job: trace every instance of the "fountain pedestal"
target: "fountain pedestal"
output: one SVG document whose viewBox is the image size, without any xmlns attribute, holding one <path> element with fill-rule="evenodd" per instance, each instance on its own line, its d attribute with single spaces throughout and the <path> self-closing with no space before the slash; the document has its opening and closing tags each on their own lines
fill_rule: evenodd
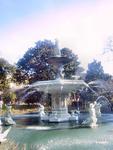
<svg viewBox="0 0 113 150">
<path fill-rule="evenodd" d="M 57 91 L 54 93 L 52 93 L 52 111 L 50 115 L 49 116 L 49 122 L 61 122 L 68 121 L 71 115 L 68 113 L 68 109 L 65 97 L 65 95 L 62 90 L 63 90 L 63 88 L 61 85 L 58 90 L 59 90 L 57 93 Z"/>
<path fill-rule="evenodd" d="M 30 88 L 34 88 L 39 91 L 42 91 L 47 94 L 50 93 L 51 93 L 51 101 L 52 105 L 51 106 L 52 110 L 50 115 L 48 115 L 48 119 L 46 114 L 42 116 L 43 115 L 39 116 L 41 117 L 41 120 L 47 120 L 50 122 L 61 122 L 65 121 L 76 120 L 76 113 L 74 117 L 68 113 L 68 109 L 67 98 L 68 97 L 70 92 L 75 91 L 79 89 L 84 87 L 88 87 L 88 85 L 82 80 L 73 80 L 59 79 L 55 79 L 57 80 L 40 81 L 36 82 L 30 86 L 32 87 Z M 45 113 L 43 112 L 40 113 L 43 114 Z"/>
<path fill-rule="evenodd" d="M 68 110 L 65 106 L 65 108 L 57 108 L 53 109 L 51 114 L 49 116 L 49 122 L 60 122 L 69 121 L 69 119 L 71 116 L 68 112 Z"/>
</svg>

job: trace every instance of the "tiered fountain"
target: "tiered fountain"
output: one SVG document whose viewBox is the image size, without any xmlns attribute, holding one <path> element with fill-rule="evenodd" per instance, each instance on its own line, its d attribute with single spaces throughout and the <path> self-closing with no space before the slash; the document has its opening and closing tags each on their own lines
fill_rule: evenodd
<svg viewBox="0 0 113 150">
<path fill-rule="evenodd" d="M 53 64 L 58 70 L 57 78 L 55 80 L 43 81 L 39 81 L 29 86 L 29 88 L 33 88 L 39 90 L 37 91 L 42 91 L 48 94 L 49 93 L 51 94 L 52 104 L 52 110 L 49 116 L 44 111 L 44 107 L 42 104 L 38 104 L 40 108 L 40 116 L 41 120 L 48 120 L 50 123 L 41 121 L 40 120 L 37 113 L 18 115 L 12 116 L 16 121 L 16 125 L 12 127 L 10 133 L 8 134 L 10 127 L 6 132 L 2 132 L 2 130 L 0 127 L 0 140 L 1 142 L 5 140 L 7 135 L 9 141 L 3 145 L 9 148 L 14 149 L 16 145 L 16 149 L 23 149 L 21 146 L 23 145 L 25 149 L 30 150 L 30 149 L 47 150 L 66 150 L 64 149 L 73 150 L 77 150 L 88 149 L 86 150 L 95 149 L 101 150 L 104 149 L 113 149 L 113 114 L 101 114 L 100 109 L 102 105 L 109 105 L 109 101 L 105 97 L 101 96 L 93 103 L 89 103 L 89 113 L 80 113 L 81 121 L 82 122 L 76 123 L 77 118 L 75 113 L 73 110 L 72 114 L 68 113 L 68 109 L 67 100 L 68 94 L 73 91 L 75 92 L 83 87 L 89 87 L 83 80 L 76 80 L 78 79 L 71 80 L 67 80 L 63 78 L 62 71 L 63 65 L 73 60 L 65 57 L 61 57 L 58 48 L 55 57 L 48 58 L 48 63 Z M 63 123 L 52 123 L 50 122 L 65 122 Z M 104 121 L 108 124 L 103 125 Z M 98 128 L 92 129 L 98 125 Z M 75 121 L 68 122 L 73 119 Z M 86 128 L 90 126 L 92 128 Z M 60 130 L 63 129 L 63 132 Z M 3 148 L 6 149 L 8 148 Z"/>
<path fill-rule="evenodd" d="M 41 119 L 44 120 L 48 120 L 50 122 L 62 122 L 71 120 L 75 120 L 78 118 L 72 114 L 71 116 L 68 112 L 68 108 L 66 99 L 68 96 L 70 92 L 75 91 L 79 89 L 84 87 L 88 87 L 88 85 L 82 80 L 76 80 L 78 79 L 70 80 L 64 79 L 63 76 L 62 72 L 63 70 L 63 66 L 68 63 L 72 61 L 72 58 L 62 57 L 58 48 L 57 48 L 55 52 L 55 56 L 54 57 L 50 57 L 47 61 L 50 65 L 51 64 L 58 70 L 57 77 L 55 80 L 44 81 L 40 81 L 33 83 L 35 84 L 30 85 L 30 88 L 34 88 L 38 90 L 39 91 L 43 91 L 45 93 L 49 93 L 51 94 L 52 104 L 52 111 L 50 115 L 49 116 L 45 115 L 41 116 Z"/>
</svg>

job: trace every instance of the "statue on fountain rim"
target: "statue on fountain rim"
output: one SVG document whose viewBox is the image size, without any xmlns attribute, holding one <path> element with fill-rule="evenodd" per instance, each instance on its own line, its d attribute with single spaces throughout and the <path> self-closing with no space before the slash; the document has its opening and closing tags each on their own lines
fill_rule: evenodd
<svg viewBox="0 0 113 150">
<path fill-rule="evenodd" d="M 101 104 L 96 102 L 97 101 L 94 101 L 94 105 L 96 114 L 96 117 L 100 117 L 101 115 L 101 110 L 100 112 Z"/>
</svg>

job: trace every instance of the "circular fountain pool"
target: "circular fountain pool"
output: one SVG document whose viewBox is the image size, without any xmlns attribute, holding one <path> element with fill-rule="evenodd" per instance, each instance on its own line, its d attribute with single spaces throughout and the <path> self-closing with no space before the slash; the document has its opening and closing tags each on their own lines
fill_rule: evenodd
<svg viewBox="0 0 113 150">
<path fill-rule="evenodd" d="M 73 60 L 71 59 L 73 58 L 61 57 L 58 48 L 55 56 L 53 60 L 53 58 L 48 59 L 48 63 L 52 64 L 58 73 L 56 75 L 57 78 L 55 80 L 43 81 L 39 81 L 30 85 L 27 90 L 34 89 L 39 92 L 44 92 L 46 95 L 49 94 L 51 95 L 51 113 L 48 117 L 48 122 L 42 121 L 44 114 L 44 108 L 40 112 L 41 115 L 36 114 L 32 114 L 19 116 L 15 116 L 13 120 L 17 123 L 12 128 L 7 137 L 10 141 L 13 141 L 18 144 L 18 149 L 22 149 L 20 145 L 25 145 L 24 149 L 29 150 L 66 150 L 64 149 L 73 150 L 96 150 L 113 149 L 113 114 L 102 114 L 97 121 L 94 103 L 90 109 L 90 117 L 89 117 L 89 113 L 80 113 L 79 120 L 71 121 L 70 118 L 76 117 L 72 115 L 74 114 L 69 114 L 67 100 L 70 99 L 69 94 L 72 91 L 76 93 L 76 91 L 85 88 L 90 88 L 83 80 L 73 79 L 68 80 L 63 78 L 64 77 L 63 72 L 63 66 Z M 90 123 L 94 122 L 96 119 L 95 124 L 99 125 L 94 128 L 90 128 Z M 89 124 L 81 124 L 88 118 L 90 118 Z M 77 102 L 80 99 L 76 99 Z M 25 92 L 28 95 L 27 91 Z"/>
<path fill-rule="evenodd" d="M 38 118 L 36 113 L 31 115 L 15 116 L 14 118 L 17 124 L 14 127 L 13 125 L 11 130 L 9 133 L 7 138 L 16 143 L 20 146 L 24 144 L 25 145 L 27 150 L 66 150 L 64 149 L 73 150 L 86 150 L 84 149 L 91 150 L 100 150 L 107 149 L 112 150 L 113 148 L 113 114 L 102 114 L 102 115 L 98 122 L 98 126 L 95 128 L 89 128 L 88 126 L 84 126 L 79 123 L 73 122 L 53 123 L 44 122 L 40 121 L 39 116 Z M 87 114 L 82 114 L 81 120 L 87 117 L 89 115 Z"/>
</svg>

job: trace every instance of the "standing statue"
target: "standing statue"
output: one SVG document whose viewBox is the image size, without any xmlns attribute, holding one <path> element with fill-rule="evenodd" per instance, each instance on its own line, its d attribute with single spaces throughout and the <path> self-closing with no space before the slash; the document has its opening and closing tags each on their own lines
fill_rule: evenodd
<svg viewBox="0 0 113 150">
<path fill-rule="evenodd" d="M 38 111 L 39 109 L 39 113 L 41 117 L 45 115 L 44 108 L 44 106 L 42 104 L 38 103 L 37 105 L 39 106 Z"/>
<path fill-rule="evenodd" d="M 90 117 L 89 115 L 90 122 L 90 126 L 93 127 L 97 126 L 96 122 L 97 124 L 97 120 L 95 108 L 95 104 L 94 103 L 90 103 L 89 108 L 89 113 Z"/>
<path fill-rule="evenodd" d="M 96 117 L 100 117 L 101 115 L 101 110 L 100 112 L 101 104 L 99 102 L 98 104 L 95 100 L 94 105 L 96 113 Z"/>
<path fill-rule="evenodd" d="M 45 112 L 44 109 L 45 109 L 43 105 L 39 103 L 36 104 L 40 107 L 38 109 L 40 118 L 42 119 L 40 120 L 48 120 L 48 116 Z"/>
<path fill-rule="evenodd" d="M 89 117 L 81 123 L 84 125 L 87 125 L 91 127 L 92 127 L 92 128 L 97 126 L 97 120 L 95 108 L 95 104 L 94 103 L 90 103 L 89 108 Z"/>
<path fill-rule="evenodd" d="M 4 116 L 4 124 L 7 125 L 15 125 L 16 124 L 14 120 L 12 119 L 11 110 L 11 105 L 7 104 L 6 104 L 6 112 Z"/>
</svg>

